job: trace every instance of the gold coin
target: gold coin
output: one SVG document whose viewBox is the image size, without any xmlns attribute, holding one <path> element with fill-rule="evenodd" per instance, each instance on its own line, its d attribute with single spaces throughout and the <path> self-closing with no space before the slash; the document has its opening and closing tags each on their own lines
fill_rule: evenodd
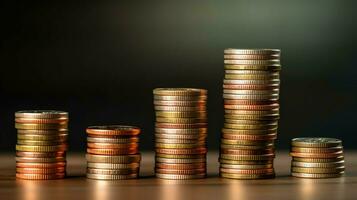
<svg viewBox="0 0 357 200">
<path fill-rule="evenodd" d="M 281 52 L 280 49 L 239 49 L 229 48 L 224 50 L 224 54 L 229 54 L 248 55 L 276 55 L 276 54 L 280 55 Z"/>
<path fill-rule="evenodd" d="M 225 113 L 227 114 L 240 115 L 274 115 L 279 114 L 279 109 L 263 110 L 229 110 L 225 109 Z"/>
<path fill-rule="evenodd" d="M 60 162 L 65 162 L 66 160 L 66 158 L 64 157 L 50 157 L 46 158 L 38 157 L 16 157 L 16 162 L 28 162 L 39 163 L 43 163 Z"/>
<path fill-rule="evenodd" d="M 97 137 L 87 137 L 87 142 L 92 143 L 101 143 L 118 144 L 136 143 L 140 142 L 139 141 L 139 137 L 133 137 L 115 138 Z"/>
<path fill-rule="evenodd" d="M 292 161 L 292 166 L 296 167 L 313 168 L 331 168 L 340 167 L 344 167 L 344 161 L 335 162 L 321 163 L 316 163 L 304 162 L 300 162 Z"/>
<path fill-rule="evenodd" d="M 140 154 L 117 156 L 96 155 L 92 154 L 86 154 L 86 158 L 88 162 L 99 163 L 116 163 L 123 164 L 136 163 L 140 163 L 141 159 L 141 155 Z"/>
<path fill-rule="evenodd" d="M 44 137 L 49 136 L 56 136 L 64 134 L 67 134 L 68 136 L 68 129 L 49 130 L 32 130 L 18 129 L 17 132 L 19 136 L 19 134 L 24 135 L 26 134 L 31 135 L 43 135 Z"/>
<path fill-rule="evenodd" d="M 220 159 L 235 160 L 269 160 L 273 158 L 275 158 L 275 154 L 270 154 L 254 155 L 236 155 L 224 154 L 220 154 Z"/>
<path fill-rule="evenodd" d="M 201 101 L 179 101 L 181 100 L 174 101 L 170 100 L 166 101 L 160 100 L 154 100 L 154 105 L 167 106 L 176 106 L 191 107 L 202 106 L 206 106 L 207 104 L 207 102 L 203 100 Z"/>
<path fill-rule="evenodd" d="M 170 128 L 185 129 L 202 128 L 206 128 L 208 124 L 206 123 L 198 123 L 186 124 L 170 123 L 160 123 L 156 122 L 155 125 L 155 127 L 162 128 Z"/>
<path fill-rule="evenodd" d="M 153 90 L 153 94 L 155 95 L 172 96 L 176 96 L 185 95 L 190 96 L 188 95 L 198 96 L 205 95 L 207 94 L 207 90 L 203 89 L 189 88 L 157 88 Z"/>
<path fill-rule="evenodd" d="M 160 111 L 164 111 L 181 112 L 189 112 L 200 111 L 204 111 L 206 110 L 206 106 L 187 107 L 177 106 L 154 106 L 154 109 Z"/>
<path fill-rule="evenodd" d="M 293 161 L 301 162 L 318 163 L 322 163 L 337 162 L 345 160 L 343 156 L 337 156 L 339 157 L 331 158 L 311 158 L 297 157 L 293 157 Z"/>
<path fill-rule="evenodd" d="M 290 152 L 290 155 L 294 157 L 312 158 L 335 158 L 341 156 L 343 156 L 343 151 L 337 151 L 339 152 L 327 153 L 306 153 L 294 152 Z"/>
<path fill-rule="evenodd" d="M 15 117 L 18 118 L 26 118 L 41 119 L 45 119 L 64 118 L 68 118 L 68 112 L 52 110 L 22 110 L 24 111 L 19 111 L 15 113 Z"/>
<path fill-rule="evenodd" d="M 155 171 L 155 173 L 163 174 L 167 174 L 182 175 L 192 175 L 206 173 L 206 168 L 189 169 L 170 169 L 156 168 Z"/>
<path fill-rule="evenodd" d="M 264 121 L 254 120 L 241 120 L 229 119 L 225 119 L 225 123 L 231 124 L 246 125 L 265 125 L 274 124 L 278 124 L 278 120 L 268 120 Z"/>
<path fill-rule="evenodd" d="M 279 94 L 279 89 L 260 90 L 245 90 L 229 89 L 225 89 L 224 88 L 223 93 L 228 94 L 232 94 L 249 95 L 264 95 L 275 94 Z"/>
<path fill-rule="evenodd" d="M 203 128 L 189 129 L 179 129 L 163 128 L 155 128 L 155 132 L 157 133 L 168 134 L 183 134 L 181 135 L 188 134 L 207 134 L 208 131 L 207 128 Z"/>
<path fill-rule="evenodd" d="M 276 79 L 256 80 L 239 80 L 225 79 L 224 78 L 223 83 L 229 85 L 231 84 L 236 85 L 267 85 L 276 84 L 280 84 L 280 79 Z"/>
<path fill-rule="evenodd" d="M 156 122 L 163 123 L 207 123 L 207 118 L 169 118 L 157 117 L 156 120 Z"/>
<path fill-rule="evenodd" d="M 235 129 L 223 128 L 222 131 L 222 133 L 227 134 L 239 134 L 256 135 L 260 135 L 273 134 L 277 134 L 277 128 L 268 129 L 260 130 L 250 130 L 244 129 L 238 130 L 240 129 Z"/>
<path fill-rule="evenodd" d="M 333 147 L 340 146 L 342 145 L 342 141 L 338 139 L 332 138 L 322 138 L 316 137 L 318 138 L 296 138 L 292 139 L 292 146 L 301 147 L 314 147 L 318 148 Z"/>
<path fill-rule="evenodd" d="M 277 124 L 261 125 L 255 125 L 239 124 L 234 124 L 224 123 L 224 128 L 236 129 L 251 130 L 255 130 L 270 129 L 274 129 L 275 127 L 275 130 L 278 126 Z"/>
<path fill-rule="evenodd" d="M 120 175 L 114 175 L 98 174 L 92 174 L 88 173 L 87 172 L 86 177 L 90 179 L 103 180 L 119 180 L 134 179 L 138 178 L 138 174 L 136 173 L 137 174 Z"/>
<path fill-rule="evenodd" d="M 222 164 L 221 163 L 220 168 L 235 169 L 247 170 L 256 169 L 269 169 L 273 168 L 273 164 L 254 165 L 247 165 L 231 164 Z"/>
<path fill-rule="evenodd" d="M 60 140 L 17 140 L 17 144 L 22 145 L 26 145 L 43 146 L 48 146 L 59 145 L 64 144 L 64 141 Z"/>
<path fill-rule="evenodd" d="M 207 95 L 193 96 L 164 96 L 154 95 L 154 101 L 206 101 L 207 99 Z"/>
<path fill-rule="evenodd" d="M 241 95 L 227 94 L 223 94 L 223 98 L 227 99 L 231 99 L 246 100 L 262 100 L 277 101 L 279 98 L 279 94 L 260 95 Z"/>
<path fill-rule="evenodd" d="M 17 139 L 20 140 L 28 140 L 41 141 L 56 140 L 63 141 L 67 141 L 68 137 L 68 134 L 64 134 L 50 135 L 45 135 L 27 134 L 17 134 Z"/>
<path fill-rule="evenodd" d="M 274 143 L 274 140 L 260 140 L 262 141 L 258 140 L 237 140 L 227 139 L 221 138 L 221 144 L 236 145 L 251 145 L 262 146 L 269 145 Z"/>
<path fill-rule="evenodd" d="M 127 143 L 123 144 L 111 143 L 89 143 L 88 141 L 87 146 L 88 148 L 99 149 L 126 149 L 124 148 L 131 149 L 137 148 L 139 147 L 138 143 Z"/>
<path fill-rule="evenodd" d="M 340 177 L 345 173 L 343 172 L 327 174 L 323 174 L 309 173 L 304 173 L 292 172 L 291 175 L 295 177 L 302 178 L 317 178 L 315 179 L 324 178 L 335 178 Z"/>
<path fill-rule="evenodd" d="M 233 65 L 279 65 L 280 63 L 280 59 L 273 59 L 271 60 L 224 60 L 224 64 Z"/>
<path fill-rule="evenodd" d="M 270 80 L 279 79 L 280 77 L 279 73 L 277 72 L 272 73 L 267 75 L 261 74 L 225 74 L 224 78 L 227 80 Z"/>
<path fill-rule="evenodd" d="M 274 173 L 274 169 L 272 168 L 255 169 L 239 169 L 225 168 L 221 168 L 218 170 L 222 173 L 226 173 L 241 174 L 269 174 Z"/>
<path fill-rule="evenodd" d="M 331 153 L 341 151 L 343 150 L 343 148 L 342 146 L 338 146 L 336 147 L 320 148 L 312 147 L 314 148 L 308 147 L 293 147 L 292 146 L 291 151 L 295 152 L 306 153 Z"/>
<path fill-rule="evenodd" d="M 49 174 L 64 173 L 66 172 L 66 168 L 64 167 L 58 167 L 56 168 L 16 168 L 16 173 L 23 174 Z"/>
<path fill-rule="evenodd" d="M 250 166 L 259 165 L 273 165 L 273 158 L 266 160 L 234 160 L 224 159 L 220 158 L 219 161 L 221 164 L 238 165 L 246 165 Z"/>
<path fill-rule="evenodd" d="M 159 163 L 168 163 L 177 164 L 194 163 L 201 163 L 206 162 L 206 158 L 189 159 L 185 158 L 181 159 L 175 158 L 174 159 L 168 158 L 156 157 L 155 161 Z"/>
<path fill-rule="evenodd" d="M 280 118 L 280 115 L 278 114 L 262 115 L 242 115 L 230 114 L 226 114 L 223 116 L 227 119 L 244 120 L 263 120 L 261 121 L 270 120 L 276 120 Z"/>
<path fill-rule="evenodd" d="M 259 174 L 244 174 L 228 173 L 220 172 L 220 176 L 223 178 L 238 179 L 244 179 L 242 180 L 251 179 L 264 179 L 273 178 L 275 177 L 275 173 Z"/>
<path fill-rule="evenodd" d="M 278 53 L 276 54 L 262 54 L 250 55 L 232 54 L 224 55 L 224 59 L 227 60 L 267 60 L 278 59 L 280 58 L 280 54 Z"/>
<path fill-rule="evenodd" d="M 206 111 L 188 112 L 177 112 L 161 111 L 157 111 L 155 113 L 157 118 L 158 117 L 175 118 L 205 118 L 207 117 L 207 113 Z"/>
<path fill-rule="evenodd" d="M 46 174 L 30 174 L 16 173 L 16 178 L 22 179 L 35 180 L 46 180 L 57 179 L 61 179 L 65 177 L 65 173 Z"/>
<path fill-rule="evenodd" d="M 206 139 L 207 138 L 207 134 L 185 134 L 181 135 L 177 134 L 155 134 L 155 138 L 158 139 L 166 139 L 189 140 L 197 140 L 201 141 Z"/>
<path fill-rule="evenodd" d="M 345 170 L 345 168 L 344 166 L 340 167 L 328 168 L 316 168 L 308 167 L 310 168 L 300 167 L 294 167 L 294 165 L 291 169 L 292 172 L 305 173 L 321 174 L 332 173 L 337 173 L 341 172 Z"/>
<path fill-rule="evenodd" d="M 184 175 L 172 174 L 168 174 L 156 173 L 156 177 L 159 178 L 163 179 L 180 180 L 197 179 L 201 179 L 206 177 L 206 173 L 190 175 Z"/>
<path fill-rule="evenodd" d="M 206 145 L 204 144 L 174 144 L 158 143 L 156 141 L 155 146 L 157 148 L 174 149 L 175 149 L 179 148 L 177 149 L 184 148 L 182 149 L 191 148 L 197 148 L 206 147 Z"/>
<path fill-rule="evenodd" d="M 281 69 L 281 65 L 279 64 L 276 64 L 272 65 L 225 65 L 224 68 L 226 70 L 258 70 L 275 71 L 280 71 Z"/>
<path fill-rule="evenodd" d="M 90 135 L 105 135 L 110 136 L 108 135 L 117 136 L 125 136 L 129 135 L 134 136 L 140 134 L 141 131 L 140 128 L 134 126 L 120 125 L 106 125 L 104 126 L 91 126 L 86 129 L 86 132 Z"/>
<path fill-rule="evenodd" d="M 88 168 L 106 169 L 133 169 L 141 167 L 139 162 L 135 162 L 127 164 L 117 163 L 104 163 L 88 162 L 87 165 Z"/>
<path fill-rule="evenodd" d="M 64 118 L 48 119 L 44 119 L 28 118 L 15 118 L 15 122 L 17 123 L 34 124 L 53 124 L 64 123 L 68 123 L 68 118 Z"/>
<path fill-rule="evenodd" d="M 156 137 L 155 142 L 159 143 L 174 144 L 198 144 L 205 145 L 206 143 L 206 141 L 204 137 L 202 140 L 186 139 L 163 139 L 157 138 Z"/>
<path fill-rule="evenodd" d="M 26 151 L 43 152 L 47 152 L 64 151 L 68 149 L 67 145 L 61 145 L 47 146 L 43 146 L 25 145 L 16 145 L 16 150 L 19 151 Z"/>
<path fill-rule="evenodd" d="M 38 129 L 51 130 L 66 129 L 68 128 L 68 124 L 67 123 L 49 124 L 29 124 L 19 123 L 15 123 L 15 128 L 18 129 L 32 130 L 33 129 L 37 130 Z"/>
<path fill-rule="evenodd" d="M 273 148 L 274 147 L 274 143 L 266 143 L 268 144 L 254 145 L 248 145 L 244 144 L 240 145 L 236 144 L 221 144 L 220 147 L 222 149 L 227 149 L 244 150 L 260 150 L 269 148 Z"/>
<path fill-rule="evenodd" d="M 177 159 L 201 159 L 206 158 L 206 154 L 201 154 L 185 155 L 186 154 L 181 155 L 169 154 L 164 154 L 156 153 L 156 158 L 160 158 Z"/>
<path fill-rule="evenodd" d="M 91 168 L 87 168 L 87 173 L 89 174 L 93 174 L 110 175 L 121 175 L 138 174 L 139 172 L 139 168 L 131 169 L 101 169 Z"/>
</svg>

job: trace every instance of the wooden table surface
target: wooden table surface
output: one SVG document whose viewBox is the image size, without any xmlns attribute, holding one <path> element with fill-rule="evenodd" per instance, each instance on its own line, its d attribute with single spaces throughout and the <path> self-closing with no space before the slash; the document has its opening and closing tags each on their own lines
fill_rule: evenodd
<svg viewBox="0 0 357 200">
<path fill-rule="evenodd" d="M 15 180 L 15 163 L 13 154 L 0 154 L 0 200 L 16 199 L 35 200 L 39 200 L 43 199 L 50 200 L 60 199 L 64 200 L 77 199 L 116 199 L 129 200 L 134 199 L 149 200 L 153 199 L 162 200 L 182 200 L 193 199 L 197 200 L 201 199 L 205 200 L 216 199 L 248 199 L 252 200 L 257 199 L 261 200 L 272 199 L 335 199 L 357 199 L 357 152 L 346 152 L 345 156 L 346 166 L 346 174 L 343 178 L 323 179 L 300 179 L 289 176 L 290 162 L 290 158 L 287 152 L 278 152 L 275 162 L 275 168 L 277 175 L 276 179 L 260 180 L 237 180 L 218 178 L 218 163 L 217 161 L 218 153 L 212 151 L 208 156 L 208 171 L 209 175 L 206 179 L 182 181 L 156 179 L 153 172 L 154 160 L 154 153 L 143 153 L 143 159 L 141 165 L 141 178 L 136 180 L 110 181 L 100 181 L 85 179 L 86 164 L 84 154 L 69 154 L 67 159 L 68 163 L 68 178 L 62 180 L 42 181 Z"/>
</svg>

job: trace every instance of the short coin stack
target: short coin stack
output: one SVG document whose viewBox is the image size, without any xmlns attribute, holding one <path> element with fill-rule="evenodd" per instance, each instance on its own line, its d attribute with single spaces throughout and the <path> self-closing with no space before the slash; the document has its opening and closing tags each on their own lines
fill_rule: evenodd
<svg viewBox="0 0 357 200">
<path fill-rule="evenodd" d="M 292 176 L 303 178 L 330 178 L 339 177 L 343 175 L 345 170 L 344 163 L 343 149 L 342 145 L 342 141 L 337 139 L 331 138 L 296 138 L 292 140 L 292 145 L 290 154 L 292 157 L 292 165 L 291 170 Z"/>
<path fill-rule="evenodd" d="M 279 115 L 279 95 L 280 77 L 279 72 L 281 68 L 280 61 L 280 50 L 276 49 L 226 49 L 224 52 L 225 76 L 223 87 L 223 93 L 225 113 L 225 121 L 221 136 L 220 163 L 220 176 L 225 178 L 242 179 L 249 179 L 272 178 L 275 176 L 273 165 L 273 160 L 275 156 L 274 142 L 277 136 L 277 132 Z"/>
<path fill-rule="evenodd" d="M 138 178 L 140 166 L 141 156 L 139 152 L 139 135 L 141 131 L 138 127 L 119 125 L 111 125 L 107 126 L 89 126 L 86 131 L 88 135 L 87 140 L 87 152 L 86 156 L 87 162 L 87 178 L 102 180 L 112 180 L 133 179 Z"/>
<path fill-rule="evenodd" d="M 207 114 L 206 110 L 207 90 L 202 89 L 184 88 L 158 88 L 153 90 L 154 96 L 154 102 L 156 114 L 155 137 L 156 157 L 155 170 L 157 178 L 170 179 L 193 179 L 206 177 L 206 156 L 207 150 L 206 146 L 207 128 Z"/>
<path fill-rule="evenodd" d="M 67 143 L 68 135 L 68 112 L 49 110 L 26 110 L 24 111 L 19 111 L 15 113 L 15 126 L 17 130 L 16 161 L 16 177 L 21 179 L 40 180 L 58 179 L 66 177 L 66 151 L 68 147 Z"/>
</svg>

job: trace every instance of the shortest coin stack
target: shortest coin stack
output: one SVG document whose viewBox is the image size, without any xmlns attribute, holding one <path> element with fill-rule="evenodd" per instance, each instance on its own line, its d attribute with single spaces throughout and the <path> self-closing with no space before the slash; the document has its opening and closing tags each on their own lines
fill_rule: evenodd
<svg viewBox="0 0 357 200">
<path fill-rule="evenodd" d="M 292 148 L 290 154 L 292 157 L 292 169 L 291 167 L 292 176 L 302 178 L 333 178 L 343 176 L 345 168 L 344 165 L 344 161 L 342 141 L 338 139 L 330 138 L 296 138 L 292 140 Z"/>
<path fill-rule="evenodd" d="M 66 156 L 68 132 L 68 113 L 63 111 L 43 110 L 27 110 L 25 111 L 19 111 L 15 113 L 15 126 L 17 130 L 16 161 L 16 177 L 21 179 L 40 180 L 59 179 L 65 177 L 66 171 Z"/>
<path fill-rule="evenodd" d="M 88 135 L 87 140 L 87 152 L 86 156 L 87 162 L 87 178 L 103 180 L 114 180 L 133 179 L 138 178 L 141 158 L 139 151 L 139 135 L 141 131 L 138 127 L 119 125 L 111 125 L 107 126 L 94 126 L 88 127 L 86 131 Z"/>
</svg>

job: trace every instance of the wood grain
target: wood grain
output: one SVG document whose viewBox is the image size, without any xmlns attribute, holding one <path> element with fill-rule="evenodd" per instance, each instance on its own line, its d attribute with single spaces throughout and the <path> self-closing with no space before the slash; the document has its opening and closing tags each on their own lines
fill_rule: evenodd
<svg viewBox="0 0 357 200">
<path fill-rule="evenodd" d="M 357 152 L 347 152 L 345 156 L 346 158 L 346 174 L 343 178 L 325 179 L 300 179 L 289 176 L 290 164 L 290 158 L 287 152 L 279 152 L 275 163 L 275 167 L 277 174 L 277 178 L 268 180 L 235 180 L 218 178 L 218 153 L 214 152 L 210 152 L 208 156 L 208 169 L 209 177 L 205 179 L 184 181 L 177 181 L 163 180 L 155 178 L 153 173 L 154 157 L 154 153 L 143 153 L 143 160 L 141 166 L 141 178 L 137 180 L 111 181 L 103 181 L 89 180 L 84 177 L 85 173 L 86 165 L 84 154 L 69 154 L 68 159 L 68 170 L 69 177 L 63 180 L 45 181 L 38 181 L 16 180 L 14 175 L 15 171 L 15 165 L 14 154 L 0 154 L 0 200 L 16 199 L 37 200 L 43 199 L 50 200 L 60 199 L 64 200 L 77 199 L 136 199 L 149 200 L 153 199 L 164 200 L 205 199 L 203 200 L 218 199 L 265 199 L 357 199 Z"/>
</svg>

